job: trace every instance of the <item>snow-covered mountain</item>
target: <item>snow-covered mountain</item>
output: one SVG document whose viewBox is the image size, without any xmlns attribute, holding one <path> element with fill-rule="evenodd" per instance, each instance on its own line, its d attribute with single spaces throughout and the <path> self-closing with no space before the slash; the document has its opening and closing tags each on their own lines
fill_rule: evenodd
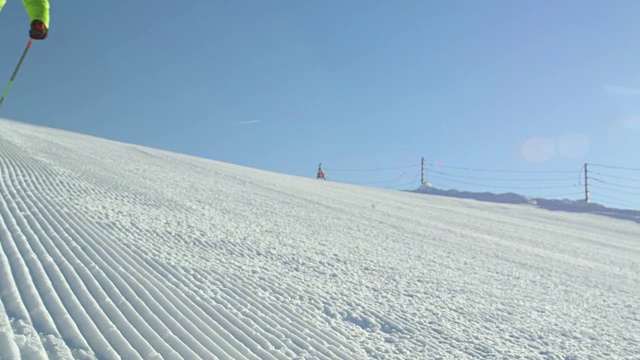
<svg viewBox="0 0 640 360">
<path fill-rule="evenodd" d="M 551 211 L 528 205 L 502 204 L 359 187 L 288 176 L 60 131 L 1 120 L 0 131 L 0 358 L 198 359 L 448 359 L 475 358 L 640 359 L 640 226 L 637 222 L 593 214 Z"/>
<path fill-rule="evenodd" d="M 615 218 L 629 220 L 640 223 L 640 210 L 635 210 L 610 208 L 596 203 L 586 202 L 582 200 L 556 199 L 533 198 L 513 193 L 470 192 L 464 191 L 459 191 L 454 189 L 446 190 L 436 188 L 429 186 L 424 186 L 413 191 L 417 193 L 477 200 L 481 201 L 511 204 L 529 204 L 548 210 L 598 214 Z"/>
</svg>

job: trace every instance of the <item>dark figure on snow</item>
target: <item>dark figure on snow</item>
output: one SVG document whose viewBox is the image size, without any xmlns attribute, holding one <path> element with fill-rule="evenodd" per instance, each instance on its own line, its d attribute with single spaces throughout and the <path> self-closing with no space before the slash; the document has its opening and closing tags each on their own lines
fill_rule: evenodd
<svg viewBox="0 0 640 360">
<path fill-rule="evenodd" d="M 321 168 L 321 164 L 318 169 L 317 175 L 317 179 L 320 180 L 325 180 L 325 175 L 322 169 Z"/>
</svg>

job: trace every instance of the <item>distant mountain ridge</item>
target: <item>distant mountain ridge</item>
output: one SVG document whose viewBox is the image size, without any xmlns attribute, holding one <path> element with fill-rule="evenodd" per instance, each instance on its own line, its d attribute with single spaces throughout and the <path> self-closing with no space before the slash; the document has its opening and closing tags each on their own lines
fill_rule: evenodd
<svg viewBox="0 0 640 360">
<path fill-rule="evenodd" d="M 640 210 L 635 210 L 617 209 L 611 208 L 595 203 L 587 203 L 583 200 L 555 199 L 534 198 L 514 193 L 469 192 L 465 191 L 459 191 L 454 189 L 444 190 L 428 186 L 424 186 L 411 192 L 423 194 L 434 195 L 466 199 L 470 199 L 488 202 L 511 204 L 522 204 L 533 205 L 546 210 L 584 213 L 592 213 L 640 223 Z"/>
</svg>

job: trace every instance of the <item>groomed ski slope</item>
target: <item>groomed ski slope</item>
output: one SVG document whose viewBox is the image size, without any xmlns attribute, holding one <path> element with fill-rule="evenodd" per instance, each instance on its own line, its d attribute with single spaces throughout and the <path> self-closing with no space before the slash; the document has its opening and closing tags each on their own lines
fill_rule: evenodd
<svg viewBox="0 0 640 360">
<path fill-rule="evenodd" d="M 589 359 L 639 359 L 640 351 L 640 224 L 596 215 L 553 212 L 524 205 L 507 205 L 358 187 L 283 175 L 45 128 L 0 120 L 0 359 L 161 359 L 462 359 L 466 358 Z"/>
</svg>

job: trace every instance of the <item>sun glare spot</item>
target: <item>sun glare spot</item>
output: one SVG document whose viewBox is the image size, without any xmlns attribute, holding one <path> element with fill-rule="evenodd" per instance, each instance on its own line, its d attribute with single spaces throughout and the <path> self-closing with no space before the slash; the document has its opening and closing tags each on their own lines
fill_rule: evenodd
<svg viewBox="0 0 640 360">
<path fill-rule="evenodd" d="M 556 149 L 554 142 L 550 139 L 542 137 L 533 137 L 523 142 L 520 149 L 521 156 L 527 161 L 534 162 L 544 162 L 550 160 L 555 154 Z"/>
</svg>

